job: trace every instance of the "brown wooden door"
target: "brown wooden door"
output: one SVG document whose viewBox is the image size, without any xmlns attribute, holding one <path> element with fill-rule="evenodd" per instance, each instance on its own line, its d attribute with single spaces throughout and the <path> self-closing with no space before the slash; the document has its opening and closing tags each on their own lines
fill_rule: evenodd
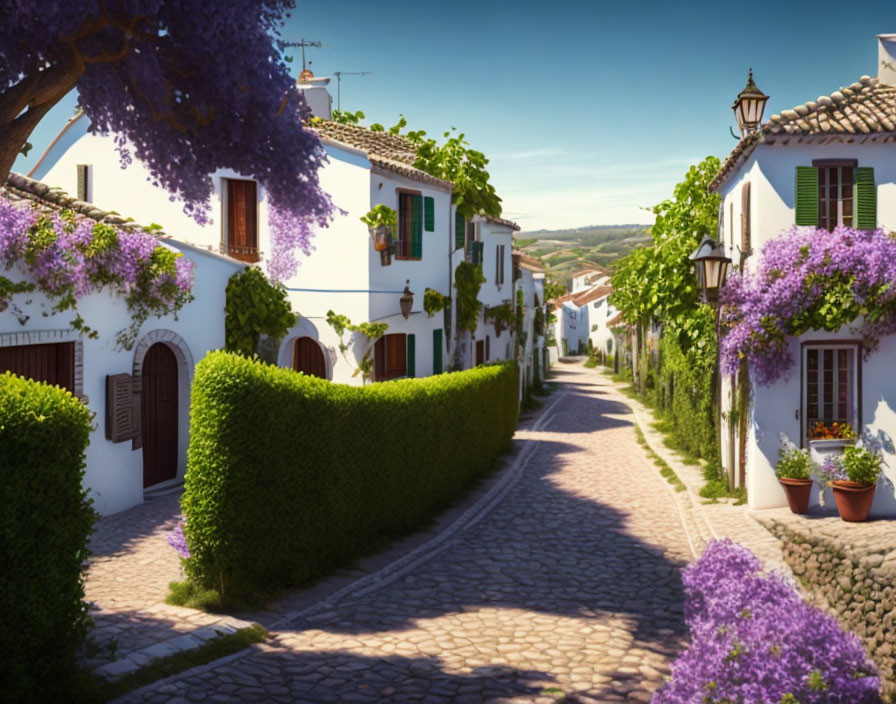
<svg viewBox="0 0 896 704">
<path fill-rule="evenodd" d="M 257 185 L 254 181 L 231 179 L 227 179 L 228 220 L 228 254 L 232 257 L 243 261 L 254 262 L 259 261 L 257 230 L 258 208 Z"/>
<path fill-rule="evenodd" d="M 74 342 L 0 347 L 0 373 L 10 371 L 20 376 L 62 387 L 70 391 L 74 392 Z"/>
<path fill-rule="evenodd" d="M 475 354 L 475 365 L 479 365 L 485 363 L 485 344 L 483 340 L 476 341 Z"/>
<path fill-rule="evenodd" d="M 312 339 L 308 337 L 302 337 L 295 340 L 293 348 L 293 368 L 307 375 L 327 379 L 325 359 L 322 351 L 319 345 Z"/>
<path fill-rule="evenodd" d="M 142 373 L 141 423 L 143 458 L 143 483 L 144 487 L 175 478 L 177 474 L 178 448 L 178 374 L 176 357 L 169 347 L 162 343 L 156 343 L 150 347 L 144 359 Z"/>
</svg>

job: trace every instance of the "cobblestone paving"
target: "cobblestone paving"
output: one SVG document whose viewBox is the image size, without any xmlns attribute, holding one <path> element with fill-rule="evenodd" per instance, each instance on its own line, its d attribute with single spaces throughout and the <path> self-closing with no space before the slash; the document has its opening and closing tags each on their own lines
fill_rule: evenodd
<svg viewBox="0 0 896 704">
<path fill-rule="evenodd" d="M 668 664 L 685 643 L 679 568 L 693 558 L 671 490 L 635 442 L 630 408 L 608 397 L 596 374 L 579 366 L 559 365 L 557 375 L 564 388 L 541 429 L 517 434 L 532 444 L 517 475 L 493 508 L 379 587 L 350 592 L 325 608 L 288 619 L 267 642 L 236 658 L 195 670 L 126 697 L 121 701 L 320 702 L 585 702 L 646 701 L 668 672 Z"/>
<path fill-rule="evenodd" d="M 90 548 L 92 553 L 85 583 L 85 599 L 93 604 L 91 614 L 95 624 L 89 635 L 89 643 L 82 654 L 86 665 L 101 674 L 113 676 L 134 670 L 152 660 L 195 645 L 194 638 L 178 639 L 199 629 L 200 642 L 214 635 L 213 626 L 227 633 L 244 625 L 231 618 L 164 604 L 169 582 L 182 579 L 179 557 L 165 539 L 179 519 L 179 492 L 155 498 L 129 510 L 100 520 L 91 539 Z"/>
</svg>

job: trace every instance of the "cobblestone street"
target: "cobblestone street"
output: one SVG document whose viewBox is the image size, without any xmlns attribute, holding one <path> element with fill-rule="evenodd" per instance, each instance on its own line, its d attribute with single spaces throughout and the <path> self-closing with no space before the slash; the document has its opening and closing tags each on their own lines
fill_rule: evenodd
<svg viewBox="0 0 896 704">
<path fill-rule="evenodd" d="M 555 377 L 561 384 L 536 426 L 517 434 L 523 445 L 516 462 L 452 527 L 397 564 L 339 592 L 325 603 L 282 618 L 268 642 L 236 656 L 135 692 L 121 701 L 230 701 L 335 702 L 420 701 L 435 702 L 528 701 L 646 701 L 668 672 L 668 664 L 684 643 L 679 568 L 693 557 L 672 492 L 636 443 L 630 408 L 608 397 L 611 388 L 600 373 L 561 363 Z"/>
</svg>

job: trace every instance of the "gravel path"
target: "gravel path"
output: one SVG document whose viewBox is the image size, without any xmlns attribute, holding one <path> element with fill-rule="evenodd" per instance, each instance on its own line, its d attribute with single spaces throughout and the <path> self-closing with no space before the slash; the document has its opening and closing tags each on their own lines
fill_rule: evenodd
<svg viewBox="0 0 896 704">
<path fill-rule="evenodd" d="M 135 691 L 121 701 L 318 702 L 575 702 L 648 701 L 684 642 L 680 569 L 692 556 L 677 505 L 667 485 L 636 443 L 630 408 L 614 399 L 600 375 L 578 366 L 559 364 L 555 378 L 563 385 L 539 423 L 516 435 L 525 442 L 516 462 L 448 529 L 401 561 L 318 606 L 283 617 L 267 642 L 235 656 Z"/>
</svg>

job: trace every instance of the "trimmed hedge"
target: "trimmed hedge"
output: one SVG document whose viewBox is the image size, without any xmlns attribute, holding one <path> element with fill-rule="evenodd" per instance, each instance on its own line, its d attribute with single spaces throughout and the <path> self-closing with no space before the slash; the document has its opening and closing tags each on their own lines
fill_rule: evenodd
<svg viewBox="0 0 896 704">
<path fill-rule="evenodd" d="M 191 557 L 184 562 L 189 579 L 203 588 L 219 590 L 226 604 L 254 603 L 287 587 L 305 582 L 355 558 L 382 539 L 405 533 L 425 522 L 490 470 L 500 452 L 508 448 L 518 420 L 518 370 L 515 362 L 484 366 L 462 372 L 355 387 L 333 383 L 224 352 L 212 352 L 197 365 L 192 393 L 191 430 L 183 509 Z"/>
<path fill-rule="evenodd" d="M 81 580 L 82 566 L 88 554 L 86 545 L 96 516 L 82 485 L 92 415 L 85 405 L 63 389 L 14 376 L 8 372 L 0 376 L 0 495 L 2 535 L 0 542 L 0 650 L 3 654 L 3 665 L 0 669 L 0 702 L 63 701 L 75 673 L 75 653 L 85 637 L 90 623 Z"/>
</svg>

